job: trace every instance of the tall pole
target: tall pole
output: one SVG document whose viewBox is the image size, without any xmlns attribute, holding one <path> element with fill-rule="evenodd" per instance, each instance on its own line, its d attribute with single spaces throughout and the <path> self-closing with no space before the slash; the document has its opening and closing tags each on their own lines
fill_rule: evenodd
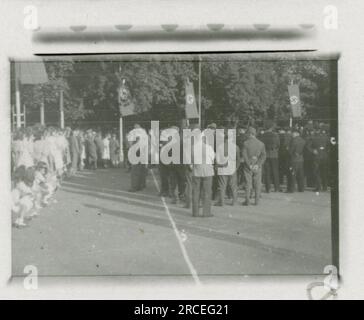
<svg viewBox="0 0 364 320">
<path fill-rule="evenodd" d="M 16 108 L 16 127 L 19 128 L 21 127 L 21 110 L 20 103 L 21 105 L 20 96 L 19 81 L 18 74 L 16 74 L 15 77 L 15 90 L 16 98 L 15 96 Z"/>
<path fill-rule="evenodd" d="M 63 95 L 63 91 L 61 88 L 60 93 L 60 125 L 61 129 L 64 129 L 64 102 Z"/>
<path fill-rule="evenodd" d="M 201 125 L 202 127 L 201 118 L 201 58 L 199 55 L 199 86 L 198 95 L 199 99 L 198 97 L 199 105 L 199 125 L 202 130 Z"/>
<path fill-rule="evenodd" d="M 40 122 L 43 127 L 45 123 L 44 112 L 44 102 L 41 102 L 40 109 Z"/>
</svg>

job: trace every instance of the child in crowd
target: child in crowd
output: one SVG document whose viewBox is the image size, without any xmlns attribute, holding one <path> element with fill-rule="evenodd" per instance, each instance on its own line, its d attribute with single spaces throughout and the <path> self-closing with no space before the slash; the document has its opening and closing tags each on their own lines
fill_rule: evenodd
<svg viewBox="0 0 364 320">
<path fill-rule="evenodd" d="M 24 223 L 25 218 L 31 218 L 38 215 L 35 209 L 34 204 L 34 193 L 32 189 L 34 181 L 34 168 L 26 168 L 23 165 L 18 167 L 15 171 L 14 176 L 14 187 L 12 191 L 12 210 L 13 214 L 17 215 L 14 225 L 19 228 L 26 227 L 25 221 Z"/>
</svg>

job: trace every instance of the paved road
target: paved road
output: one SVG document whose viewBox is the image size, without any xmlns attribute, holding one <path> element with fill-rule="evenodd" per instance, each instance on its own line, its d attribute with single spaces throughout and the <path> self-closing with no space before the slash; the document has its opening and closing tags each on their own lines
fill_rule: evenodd
<svg viewBox="0 0 364 320">
<path fill-rule="evenodd" d="M 65 181 L 55 197 L 56 202 L 41 210 L 41 215 L 30 222 L 29 227 L 21 230 L 13 229 L 13 275 L 23 275 L 24 266 L 31 264 L 37 266 L 39 275 L 186 275 L 199 282 L 206 275 L 305 274 L 322 274 L 324 266 L 331 263 L 330 193 L 316 194 L 312 192 L 289 194 L 279 193 L 263 194 L 261 205 L 248 207 L 227 205 L 223 208 L 213 207 L 214 218 L 192 218 L 190 211 L 169 203 L 157 196 L 157 187 L 151 171 L 148 176 L 146 189 L 141 193 L 128 193 L 129 175 L 124 169 L 102 169 L 97 171 L 85 171 Z"/>
</svg>

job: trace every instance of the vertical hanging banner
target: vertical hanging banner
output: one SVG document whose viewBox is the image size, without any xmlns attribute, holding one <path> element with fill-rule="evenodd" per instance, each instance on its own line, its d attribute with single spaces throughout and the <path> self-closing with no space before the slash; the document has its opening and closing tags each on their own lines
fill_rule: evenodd
<svg viewBox="0 0 364 320">
<path fill-rule="evenodd" d="M 185 89 L 186 97 L 186 104 L 185 108 L 186 116 L 187 119 L 198 118 L 199 118 L 194 91 L 193 83 L 189 81 L 187 81 L 186 84 L 186 91 Z"/>
<path fill-rule="evenodd" d="M 135 114 L 135 110 L 133 101 L 132 101 L 130 92 L 125 83 L 125 80 L 123 80 L 121 85 L 118 89 L 118 97 L 119 109 L 121 116 L 127 116 Z"/>
<path fill-rule="evenodd" d="M 300 99 L 299 89 L 298 85 L 292 84 L 293 85 L 288 85 L 288 90 L 290 102 L 292 110 L 292 114 L 293 118 L 298 118 L 302 116 L 302 105 Z"/>
</svg>

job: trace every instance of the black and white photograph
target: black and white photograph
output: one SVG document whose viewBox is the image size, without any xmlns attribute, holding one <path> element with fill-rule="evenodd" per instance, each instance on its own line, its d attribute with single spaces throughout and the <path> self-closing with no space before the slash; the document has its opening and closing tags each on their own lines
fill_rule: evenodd
<svg viewBox="0 0 364 320">
<path fill-rule="evenodd" d="M 12 208 L 12 274 L 20 277 L 26 265 L 35 265 L 39 276 L 185 276 L 189 281 L 202 282 L 206 276 L 279 275 L 322 275 L 326 266 L 337 265 L 337 208 L 338 183 L 336 135 L 337 129 L 337 57 L 321 57 L 312 55 L 280 54 L 213 53 L 209 54 L 149 54 L 45 57 L 26 61 L 11 61 L 11 182 Z"/>
<path fill-rule="evenodd" d="M 274 0 L 200 0 L 61 0 L 2 0 L 0 4 L 0 212 L 0 300 L 121 300 L 119 314 L 128 319 L 154 317 L 165 318 L 186 315 L 223 315 L 227 318 L 237 312 L 244 314 L 242 300 L 343 300 L 363 298 L 364 184 L 363 158 L 364 78 L 362 1 L 356 0 Z"/>
</svg>

